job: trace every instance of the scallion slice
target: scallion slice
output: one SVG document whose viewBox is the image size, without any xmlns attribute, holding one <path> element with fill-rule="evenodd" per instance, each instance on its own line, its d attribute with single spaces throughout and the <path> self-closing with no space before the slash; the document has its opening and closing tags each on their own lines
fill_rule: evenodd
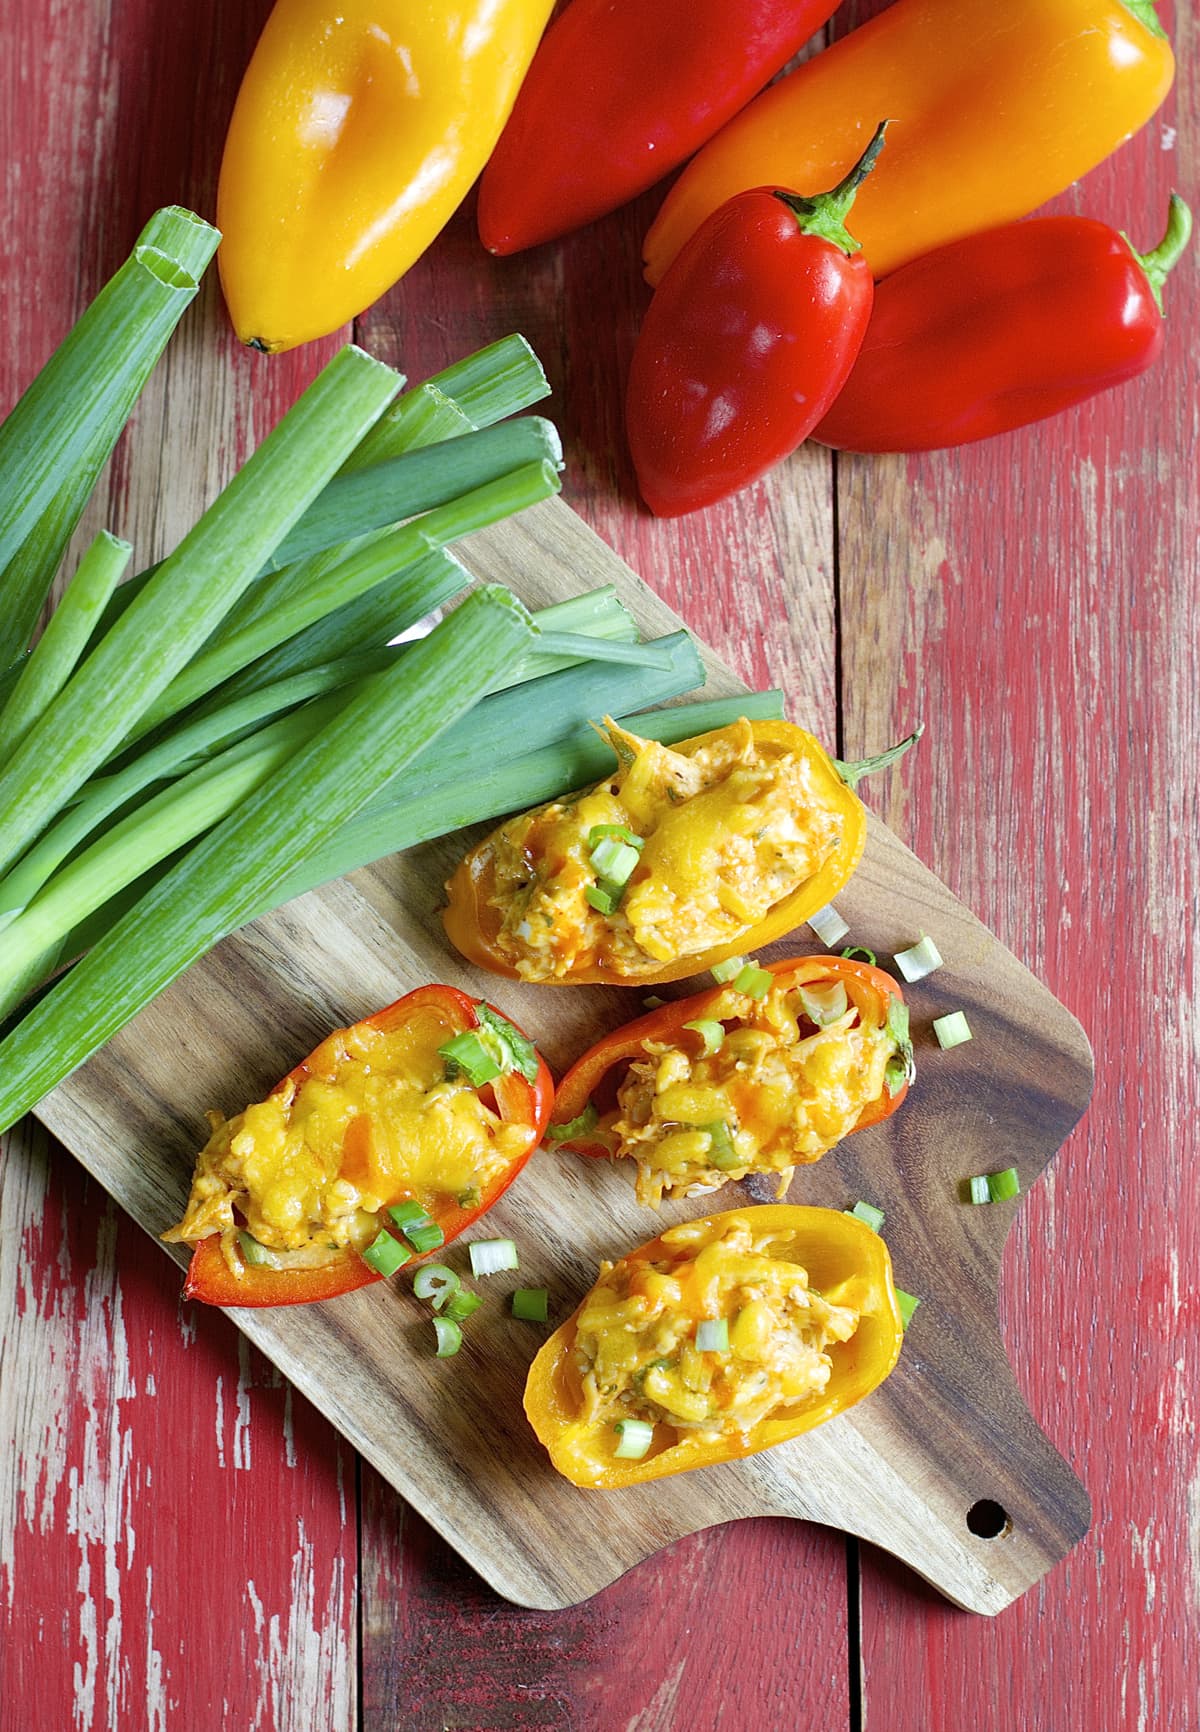
<svg viewBox="0 0 1200 1732">
<path fill-rule="evenodd" d="M 729 1321 L 723 1317 L 716 1319 L 705 1319 L 699 1322 L 696 1333 L 695 1342 L 696 1349 L 701 1352 L 727 1352 L 729 1348 Z"/>
<path fill-rule="evenodd" d="M 459 1290 L 461 1285 L 458 1275 L 445 1264 L 432 1263 L 425 1265 L 416 1272 L 413 1282 L 413 1291 L 417 1298 L 431 1302 L 434 1310 L 440 1312 L 446 1309 L 449 1302 Z"/>
<path fill-rule="evenodd" d="M 743 1164 L 734 1144 L 729 1125 L 723 1120 L 717 1120 L 697 1127 L 708 1133 L 710 1138 L 709 1161 L 715 1167 L 722 1170 L 728 1170 Z"/>
<path fill-rule="evenodd" d="M 498 1060 L 503 1074 L 519 1073 L 530 1083 L 536 1083 L 539 1073 L 538 1055 L 532 1043 L 515 1026 L 486 1003 L 479 1003 L 476 1012 L 479 1024 L 478 1032 L 486 1047 Z"/>
<path fill-rule="evenodd" d="M 461 1323 L 475 1313 L 484 1304 L 481 1296 L 460 1286 L 450 1297 L 445 1307 L 445 1316 Z"/>
<path fill-rule="evenodd" d="M 364 1262 L 384 1278 L 389 1277 L 409 1261 L 413 1253 L 385 1229 L 381 1229 L 378 1236 L 360 1253 Z"/>
<path fill-rule="evenodd" d="M 989 1204 L 992 1200 L 988 1174 L 970 1176 L 968 1183 L 969 1202 L 973 1205 Z"/>
<path fill-rule="evenodd" d="M 734 980 L 748 965 L 748 958 L 737 956 L 720 961 L 711 968 L 710 972 L 717 983 L 724 985 Z"/>
<path fill-rule="evenodd" d="M 933 940 L 924 934 L 917 943 L 908 949 L 895 953 L 893 959 L 905 981 L 910 983 L 919 981 L 943 965 L 943 960 Z"/>
<path fill-rule="evenodd" d="M 600 884 L 585 888 L 585 899 L 592 908 L 605 915 L 611 915 L 615 910 L 620 899 L 620 892 Z"/>
<path fill-rule="evenodd" d="M 725 1027 L 720 1021 L 713 1019 L 699 1019 L 683 1023 L 684 1027 L 695 1032 L 700 1036 L 702 1044 L 701 1056 L 706 1057 L 717 1053 L 723 1044 L 726 1032 Z"/>
<path fill-rule="evenodd" d="M 653 1443 L 654 1427 L 650 1423 L 632 1419 L 624 1419 L 615 1423 L 615 1429 L 618 1439 L 614 1452 L 616 1458 L 626 1460 L 639 1460 L 645 1457 Z"/>
<path fill-rule="evenodd" d="M 628 845 L 606 837 L 590 850 L 590 862 L 602 882 L 623 888 L 628 882 L 638 862 L 638 851 Z"/>
<path fill-rule="evenodd" d="M 507 1270 L 516 1270 L 519 1266 L 517 1247 L 512 1239 L 472 1240 L 468 1247 L 472 1271 L 475 1278 L 488 1276 Z"/>
<path fill-rule="evenodd" d="M 511 1302 L 512 1315 L 518 1319 L 543 1323 L 548 1320 L 549 1300 L 548 1289 L 543 1288 L 533 1289 L 520 1288 L 513 1291 Z"/>
<path fill-rule="evenodd" d="M 438 1054 L 445 1062 L 450 1075 L 462 1074 L 474 1088 L 481 1087 L 501 1074 L 501 1065 L 488 1051 L 477 1031 L 464 1031 L 438 1047 Z"/>
<path fill-rule="evenodd" d="M 862 1221 L 877 1233 L 881 1232 L 885 1218 L 884 1211 L 860 1199 L 852 1208 L 846 1211 L 847 1214 Z"/>
<path fill-rule="evenodd" d="M 423 1223 L 413 1225 L 405 1229 L 405 1236 L 415 1252 L 423 1255 L 440 1248 L 445 1244 L 445 1234 L 440 1225 L 431 1220 Z"/>
<path fill-rule="evenodd" d="M 850 960 L 861 958 L 871 966 L 875 966 L 877 962 L 876 952 L 868 948 L 860 946 L 852 946 L 842 949 L 841 954 L 843 958 Z"/>
<path fill-rule="evenodd" d="M 769 971 L 753 963 L 749 963 L 741 970 L 732 983 L 732 990 L 757 1001 L 763 1000 L 769 991 L 773 977 Z"/>
<path fill-rule="evenodd" d="M 1019 1174 L 1015 1166 L 1001 1171 L 987 1175 L 987 1180 L 991 1201 L 996 1202 L 1009 1200 L 1020 1195 L 1020 1183 Z"/>
<path fill-rule="evenodd" d="M 802 985 L 797 988 L 797 995 L 806 1015 L 818 1028 L 828 1026 L 845 1016 L 849 1008 L 849 1000 L 844 986 L 839 982 L 832 982 L 826 985 Z"/>
<path fill-rule="evenodd" d="M 585 1135 L 594 1129 L 598 1123 L 599 1115 L 593 1103 L 589 1101 L 579 1115 L 571 1120 L 548 1126 L 545 1135 L 546 1142 L 558 1143 L 570 1141 Z"/>
<path fill-rule="evenodd" d="M 391 1206 L 388 1210 L 388 1214 L 396 1226 L 407 1235 L 410 1227 L 428 1224 L 431 1218 L 426 1210 L 415 1200 L 409 1199 Z"/>
<path fill-rule="evenodd" d="M 436 1356 L 441 1359 L 453 1356 L 460 1350 L 462 1343 L 462 1333 L 459 1323 L 452 1318 L 441 1316 L 434 1316 L 433 1321 L 436 1337 Z"/>
<path fill-rule="evenodd" d="M 907 1329 L 914 1313 L 921 1302 L 919 1298 L 896 1287 L 895 1296 L 903 1327 Z"/>
<path fill-rule="evenodd" d="M 589 848 L 594 850 L 601 841 L 610 840 L 618 842 L 640 852 L 645 844 L 645 839 L 637 835 L 626 826 L 621 824 L 603 824 L 592 826 L 588 832 L 587 841 Z"/>
<path fill-rule="evenodd" d="M 959 1010 L 933 1020 L 932 1028 L 939 1045 L 944 1050 L 949 1050 L 972 1039 L 972 1034 L 965 1014 Z"/>
<path fill-rule="evenodd" d="M 244 1261 L 248 1266 L 259 1267 L 270 1266 L 272 1262 L 271 1253 L 256 1239 L 244 1230 L 239 1230 L 237 1237 L 239 1249 Z"/>
<path fill-rule="evenodd" d="M 849 927 L 838 912 L 833 904 L 829 904 L 809 917 L 808 924 L 821 942 L 831 949 L 843 939 L 849 931 Z"/>
</svg>

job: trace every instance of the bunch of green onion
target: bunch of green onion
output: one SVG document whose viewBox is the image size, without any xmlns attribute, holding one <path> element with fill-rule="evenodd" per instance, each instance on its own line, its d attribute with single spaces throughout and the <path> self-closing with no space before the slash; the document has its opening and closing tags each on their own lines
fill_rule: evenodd
<svg viewBox="0 0 1200 1732">
<path fill-rule="evenodd" d="M 392 852 L 555 796 L 605 774 L 611 757 L 589 723 L 603 714 L 635 718 L 639 732 L 672 742 L 746 714 L 778 715 L 778 694 L 637 714 L 701 685 L 704 671 L 686 632 L 642 644 L 635 623 L 609 589 L 530 614 L 503 586 L 476 586 L 451 544 L 557 492 L 562 451 L 552 424 L 520 413 L 547 394 L 546 378 L 522 337 L 506 338 L 407 392 L 398 374 L 351 345 L 334 358 L 165 561 L 122 580 L 133 549 L 103 531 L 79 560 L 41 637 L 35 629 L 96 479 L 216 246 L 216 230 L 174 207 L 155 214 L 134 249 L 0 427 L 0 1024 L 0 1129 L 7 1128 L 220 939 L 293 896 Z M 503 763 L 479 746 L 495 739 L 517 742 Z M 399 641 L 455 601 L 425 637 Z"/>
</svg>

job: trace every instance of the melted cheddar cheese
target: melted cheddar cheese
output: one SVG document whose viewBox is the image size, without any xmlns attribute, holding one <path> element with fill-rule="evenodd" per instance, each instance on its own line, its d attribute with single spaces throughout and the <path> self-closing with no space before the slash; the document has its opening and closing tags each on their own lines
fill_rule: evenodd
<svg viewBox="0 0 1200 1732">
<path fill-rule="evenodd" d="M 759 749 L 750 722 L 741 719 L 686 755 L 606 722 L 605 731 L 619 762 L 614 776 L 575 799 L 559 800 L 508 821 L 496 834 L 492 904 L 501 916 L 496 946 L 525 979 L 561 978 L 577 966 L 605 965 L 633 978 L 677 959 L 736 942 L 835 854 L 841 835 L 841 815 L 824 804 L 814 764 L 800 753 Z M 613 913 L 599 912 L 587 899 L 599 883 L 588 840 L 593 826 L 623 826 L 641 840 L 638 863 Z"/>
<path fill-rule="evenodd" d="M 304 1074 L 287 1078 L 271 1095 L 227 1120 L 215 1112 L 208 1115 L 212 1135 L 197 1158 L 186 1215 L 163 1239 L 192 1243 L 219 1232 L 230 1258 L 239 1227 L 269 1250 L 288 1252 L 362 1245 L 379 1229 L 374 1217 L 388 1204 L 413 1196 L 431 1211 L 440 1203 L 484 1191 L 529 1143 L 532 1126 L 503 1120 L 462 1077 L 450 1078 L 436 1048 L 456 1031 L 445 1018 L 429 1010 L 389 1030 L 363 1023 L 333 1033 L 308 1059 Z"/>
<path fill-rule="evenodd" d="M 829 1303 L 810 1287 L 805 1269 L 786 1255 L 787 1236 L 755 1233 L 751 1212 L 724 1218 L 720 1225 L 706 1221 L 686 1223 L 663 1234 L 655 1257 L 602 1265 L 600 1278 L 578 1312 L 574 1354 L 584 1402 L 578 1422 L 581 1435 L 622 1419 L 638 1419 L 704 1438 L 747 1433 L 766 1419 L 788 1417 L 822 1397 L 833 1370 L 826 1346 L 851 1339 L 860 1314 L 848 1306 Z M 698 1324 L 707 1318 L 728 1323 L 729 1347 L 723 1351 L 699 1351 L 696 1342 Z"/>
</svg>

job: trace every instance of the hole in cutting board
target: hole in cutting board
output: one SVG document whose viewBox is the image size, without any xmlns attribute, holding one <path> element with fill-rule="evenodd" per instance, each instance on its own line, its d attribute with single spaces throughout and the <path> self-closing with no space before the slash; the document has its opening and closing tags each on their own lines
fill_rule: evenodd
<svg viewBox="0 0 1200 1732">
<path fill-rule="evenodd" d="M 984 1498 L 975 1502 L 967 1512 L 966 1524 L 970 1532 L 976 1536 L 988 1540 L 1006 1536 L 1012 1531 L 1012 1521 L 1005 1509 L 996 1501 Z"/>
</svg>

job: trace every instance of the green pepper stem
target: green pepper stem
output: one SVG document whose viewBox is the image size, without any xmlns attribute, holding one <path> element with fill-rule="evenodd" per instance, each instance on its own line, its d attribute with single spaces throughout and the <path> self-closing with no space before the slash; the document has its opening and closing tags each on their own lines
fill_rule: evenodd
<svg viewBox="0 0 1200 1732">
<path fill-rule="evenodd" d="M 1193 221 L 1190 209 L 1182 197 L 1172 191 L 1170 196 L 1167 226 L 1163 239 L 1152 251 L 1144 254 L 1138 251 L 1123 230 L 1122 236 L 1146 275 L 1160 313 L 1164 312 L 1162 289 L 1168 275 L 1185 250 L 1191 237 Z"/>
<path fill-rule="evenodd" d="M 898 760 L 917 743 L 925 730 L 922 722 L 912 733 L 883 752 L 860 761 L 846 762 L 834 758 L 832 762 L 843 780 L 853 791 L 864 776 L 889 767 Z"/>
<path fill-rule="evenodd" d="M 889 119 L 880 122 L 861 156 L 841 181 L 827 192 L 807 197 L 778 189 L 774 194 L 796 217 L 802 233 L 825 239 L 849 256 L 861 250 L 861 244 L 846 229 L 845 222 L 860 186 L 872 170 L 883 147 Z"/>
<path fill-rule="evenodd" d="M 1155 0 L 1119 0 L 1125 9 L 1154 36 L 1165 39 L 1168 34 L 1157 16 Z"/>
</svg>

